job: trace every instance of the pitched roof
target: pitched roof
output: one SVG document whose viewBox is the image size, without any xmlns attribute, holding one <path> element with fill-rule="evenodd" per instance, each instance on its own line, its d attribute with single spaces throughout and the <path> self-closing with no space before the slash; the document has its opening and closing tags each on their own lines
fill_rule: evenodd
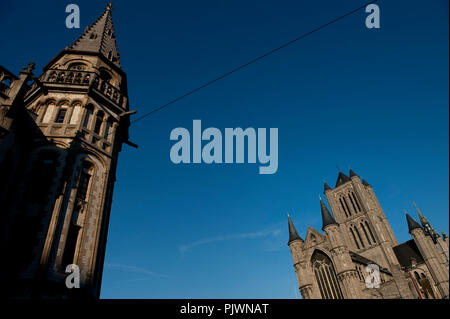
<svg viewBox="0 0 450 319">
<path fill-rule="evenodd" d="M 84 51 L 98 53 L 102 55 L 120 68 L 120 54 L 116 45 L 116 39 L 111 11 L 112 11 L 112 4 L 109 3 L 104 12 L 94 23 L 86 28 L 83 33 L 70 47 L 71 50 Z"/>
<path fill-rule="evenodd" d="M 393 246 L 393 250 L 401 266 L 405 268 L 410 268 L 411 266 L 411 259 L 415 259 L 417 264 L 420 264 L 424 262 L 423 256 L 421 254 L 414 240 L 410 240 L 405 242 L 394 247 Z"/>
<path fill-rule="evenodd" d="M 341 172 L 340 171 L 336 182 L 335 188 L 336 187 L 337 187 L 351 180 L 350 179 L 348 176 Z"/>
<path fill-rule="evenodd" d="M 293 223 L 289 215 L 288 216 L 288 221 L 289 235 L 289 239 L 288 244 L 295 240 L 302 240 L 298 233 L 297 232 Z"/>
<path fill-rule="evenodd" d="M 322 229 L 323 229 L 327 226 L 333 224 L 337 224 L 334 218 L 329 211 L 322 199 L 320 198 L 321 211 L 322 217 Z"/>
</svg>

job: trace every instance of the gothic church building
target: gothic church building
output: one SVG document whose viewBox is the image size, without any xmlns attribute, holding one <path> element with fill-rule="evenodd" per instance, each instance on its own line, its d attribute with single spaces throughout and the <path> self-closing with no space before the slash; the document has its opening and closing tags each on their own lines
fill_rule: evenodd
<svg viewBox="0 0 450 319">
<path fill-rule="evenodd" d="M 349 176 L 340 172 L 334 189 L 325 184 L 324 192 L 330 211 L 324 201 L 320 199 L 323 234 L 309 226 L 304 240 L 299 236 L 290 217 L 288 217 L 289 235 L 289 246 L 293 259 L 295 271 L 300 291 L 304 299 L 449 299 L 449 240 L 445 234 L 439 235 L 416 207 L 420 220 L 420 224 L 406 213 L 406 220 L 412 239 L 400 244 L 395 237 L 371 185 L 370 185 L 351 170 Z M 375 279 L 373 272 L 374 265 L 378 275 Z"/>
<path fill-rule="evenodd" d="M 107 235 L 118 156 L 124 143 L 136 146 L 127 140 L 130 117 L 126 75 L 121 67 L 112 18 L 112 7 L 110 3 L 103 13 L 71 46 L 67 47 L 50 60 L 39 77 L 33 75 L 34 64 L 30 63 L 18 76 L 0 66 L 0 209 L 1 213 L 0 238 L 2 255 L 1 272 L 2 293 L 8 298 L 99 298 Z M 80 288 L 68 289 L 65 283 L 68 274 L 74 271 L 74 264 L 80 269 Z"/>
</svg>

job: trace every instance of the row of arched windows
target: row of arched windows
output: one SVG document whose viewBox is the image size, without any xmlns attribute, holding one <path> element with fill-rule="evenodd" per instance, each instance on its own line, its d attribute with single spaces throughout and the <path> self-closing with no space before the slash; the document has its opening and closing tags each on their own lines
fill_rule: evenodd
<svg viewBox="0 0 450 319">
<path fill-rule="evenodd" d="M 94 116 L 94 109 L 91 103 L 86 108 L 83 120 L 83 127 L 87 129 L 91 130 L 96 134 L 103 137 L 107 140 L 109 140 L 110 136 L 111 129 L 113 125 L 113 121 L 112 118 L 106 116 L 106 114 L 101 110 L 97 110 Z"/>
<path fill-rule="evenodd" d="M 342 210 L 347 218 L 362 212 L 362 210 L 360 204 L 355 195 L 353 191 L 348 191 L 350 192 L 346 195 L 348 196 L 342 195 L 339 198 L 339 200 Z"/>
<path fill-rule="evenodd" d="M 373 245 L 376 244 L 376 240 L 370 227 L 369 226 L 368 222 L 364 220 L 361 220 L 359 224 L 360 225 L 351 224 L 349 228 L 349 231 L 357 249 L 362 249 Z"/>
<path fill-rule="evenodd" d="M 92 131 L 97 135 L 106 139 L 106 140 L 110 140 L 111 130 L 113 126 L 114 120 L 103 111 L 95 108 L 92 104 L 88 104 L 86 107 L 82 107 L 81 103 L 77 102 L 71 104 L 69 107 L 69 101 L 63 101 L 58 104 L 51 102 L 44 106 L 42 111 L 39 117 L 41 122 L 45 123 L 70 124 L 77 125 L 81 119 L 83 129 L 84 128 Z"/>
</svg>

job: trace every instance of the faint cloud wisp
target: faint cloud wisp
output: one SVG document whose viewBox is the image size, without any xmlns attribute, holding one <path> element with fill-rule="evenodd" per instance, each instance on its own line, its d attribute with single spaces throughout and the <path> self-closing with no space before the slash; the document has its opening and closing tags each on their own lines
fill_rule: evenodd
<svg viewBox="0 0 450 319">
<path fill-rule="evenodd" d="M 196 247 L 210 243 L 224 241 L 238 239 L 247 239 L 267 237 L 271 236 L 275 237 L 279 236 L 282 232 L 279 226 L 279 224 L 277 224 L 272 226 L 272 227 L 262 231 L 236 234 L 225 235 L 221 236 L 207 238 L 193 242 L 188 244 L 180 245 L 179 249 L 181 253 L 185 253 L 190 250 Z"/>
<path fill-rule="evenodd" d="M 126 270 L 131 272 L 144 274 L 156 277 L 165 278 L 173 278 L 173 277 L 163 274 L 158 273 L 142 268 L 134 266 L 124 264 L 110 263 L 105 263 L 105 266 L 109 268 L 114 268 L 119 269 Z"/>
</svg>

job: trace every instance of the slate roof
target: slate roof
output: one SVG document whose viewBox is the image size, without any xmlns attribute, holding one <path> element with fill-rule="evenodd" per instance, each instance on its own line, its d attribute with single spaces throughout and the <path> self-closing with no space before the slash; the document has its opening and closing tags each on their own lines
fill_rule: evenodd
<svg viewBox="0 0 450 319">
<path fill-rule="evenodd" d="M 419 250 L 413 239 L 410 240 L 405 242 L 394 247 L 393 248 L 395 254 L 401 266 L 405 268 L 410 268 L 411 266 L 411 259 L 415 259 L 416 260 L 416 264 L 419 264 L 424 263 L 424 259 Z"/>
</svg>

